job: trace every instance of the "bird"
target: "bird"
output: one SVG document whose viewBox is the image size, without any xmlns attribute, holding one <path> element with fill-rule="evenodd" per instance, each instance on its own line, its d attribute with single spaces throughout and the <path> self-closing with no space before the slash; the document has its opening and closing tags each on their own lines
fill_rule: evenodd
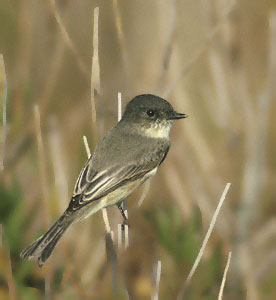
<svg viewBox="0 0 276 300">
<path fill-rule="evenodd" d="M 120 204 L 136 189 L 140 186 L 149 178 L 154 175 L 159 167 L 165 159 L 170 148 L 170 131 L 175 120 L 186 118 L 187 114 L 177 113 L 169 102 L 162 98 L 151 94 L 142 94 L 135 97 L 127 104 L 121 120 L 109 131 L 99 143 L 83 167 L 77 179 L 70 202 L 67 208 L 60 217 L 45 234 L 40 237 L 29 246 L 21 251 L 20 256 L 24 259 L 33 260 L 37 259 L 39 267 L 42 267 L 50 256 L 58 242 L 65 232 L 71 225 L 92 215 L 104 208 L 115 205 L 119 208 L 125 223 L 129 222 Z"/>
</svg>

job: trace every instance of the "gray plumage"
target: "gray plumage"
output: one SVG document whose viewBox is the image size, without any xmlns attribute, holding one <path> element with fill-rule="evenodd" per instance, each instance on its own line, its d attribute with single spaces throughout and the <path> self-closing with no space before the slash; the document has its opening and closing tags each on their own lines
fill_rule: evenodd
<svg viewBox="0 0 276 300">
<path fill-rule="evenodd" d="M 51 254 L 58 241 L 70 225 L 95 213 L 105 207 L 117 204 L 128 197 L 133 191 L 147 180 L 151 176 L 155 174 L 157 169 L 166 157 L 170 147 L 169 133 L 172 125 L 173 120 L 186 117 L 186 115 L 176 113 L 168 101 L 153 95 L 139 95 L 129 102 L 122 118 L 107 134 L 98 145 L 92 155 L 86 163 L 77 180 L 71 200 L 67 209 L 63 214 L 45 234 L 28 247 L 21 252 L 20 257 L 27 259 L 37 259 L 41 268 Z"/>
</svg>

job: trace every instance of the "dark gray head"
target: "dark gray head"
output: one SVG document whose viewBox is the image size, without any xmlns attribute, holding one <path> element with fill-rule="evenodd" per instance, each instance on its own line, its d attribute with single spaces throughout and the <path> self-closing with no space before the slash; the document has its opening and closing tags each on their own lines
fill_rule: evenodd
<svg viewBox="0 0 276 300">
<path fill-rule="evenodd" d="M 176 113 L 173 108 L 171 104 L 167 101 L 157 96 L 149 94 L 143 94 L 137 96 L 130 101 L 127 105 L 123 117 L 125 119 L 131 119 L 136 122 L 147 120 L 150 122 L 167 121 L 179 119 L 188 117 L 186 114 Z"/>
<path fill-rule="evenodd" d="M 149 94 L 143 94 L 137 96 L 130 101 L 127 105 L 124 113 L 122 119 L 122 121 L 125 125 L 125 121 L 127 121 L 128 127 L 132 125 L 132 128 L 140 133 L 150 137 L 164 138 L 168 138 L 173 121 L 179 119 L 186 118 L 188 115 L 175 112 L 171 104 L 167 101 L 157 96 Z"/>
</svg>

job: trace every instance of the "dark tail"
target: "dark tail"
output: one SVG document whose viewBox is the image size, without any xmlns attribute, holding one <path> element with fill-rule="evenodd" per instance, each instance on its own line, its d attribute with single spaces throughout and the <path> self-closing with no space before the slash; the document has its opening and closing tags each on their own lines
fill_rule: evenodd
<svg viewBox="0 0 276 300">
<path fill-rule="evenodd" d="M 21 251 L 20 256 L 22 258 L 30 260 L 34 259 L 38 259 L 38 263 L 39 267 L 42 267 L 47 259 L 48 259 L 57 243 L 64 233 L 68 227 L 72 224 L 73 220 L 69 215 L 65 212 L 47 232 L 43 236 L 39 238 L 33 243 L 29 246 Z"/>
</svg>

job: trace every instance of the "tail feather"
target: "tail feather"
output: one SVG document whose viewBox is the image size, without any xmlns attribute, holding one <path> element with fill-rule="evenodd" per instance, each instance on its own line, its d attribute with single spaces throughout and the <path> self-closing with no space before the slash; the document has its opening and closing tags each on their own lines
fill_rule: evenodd
<svg viewBox="0 0 276 300">
<path fill-rule="evenodd" d="M 39 267 L 42 267 L 51 254 L 59 240 L 62 236 L 66 230 L 72 223 L 73 219 L 69 217 L 65 212 L 50 229 L 42 236 L 29 246 L 22 250 L 20 257 L 30 260 L 34 259 L 38 259 L 38 263 Z"/>
</svg>

